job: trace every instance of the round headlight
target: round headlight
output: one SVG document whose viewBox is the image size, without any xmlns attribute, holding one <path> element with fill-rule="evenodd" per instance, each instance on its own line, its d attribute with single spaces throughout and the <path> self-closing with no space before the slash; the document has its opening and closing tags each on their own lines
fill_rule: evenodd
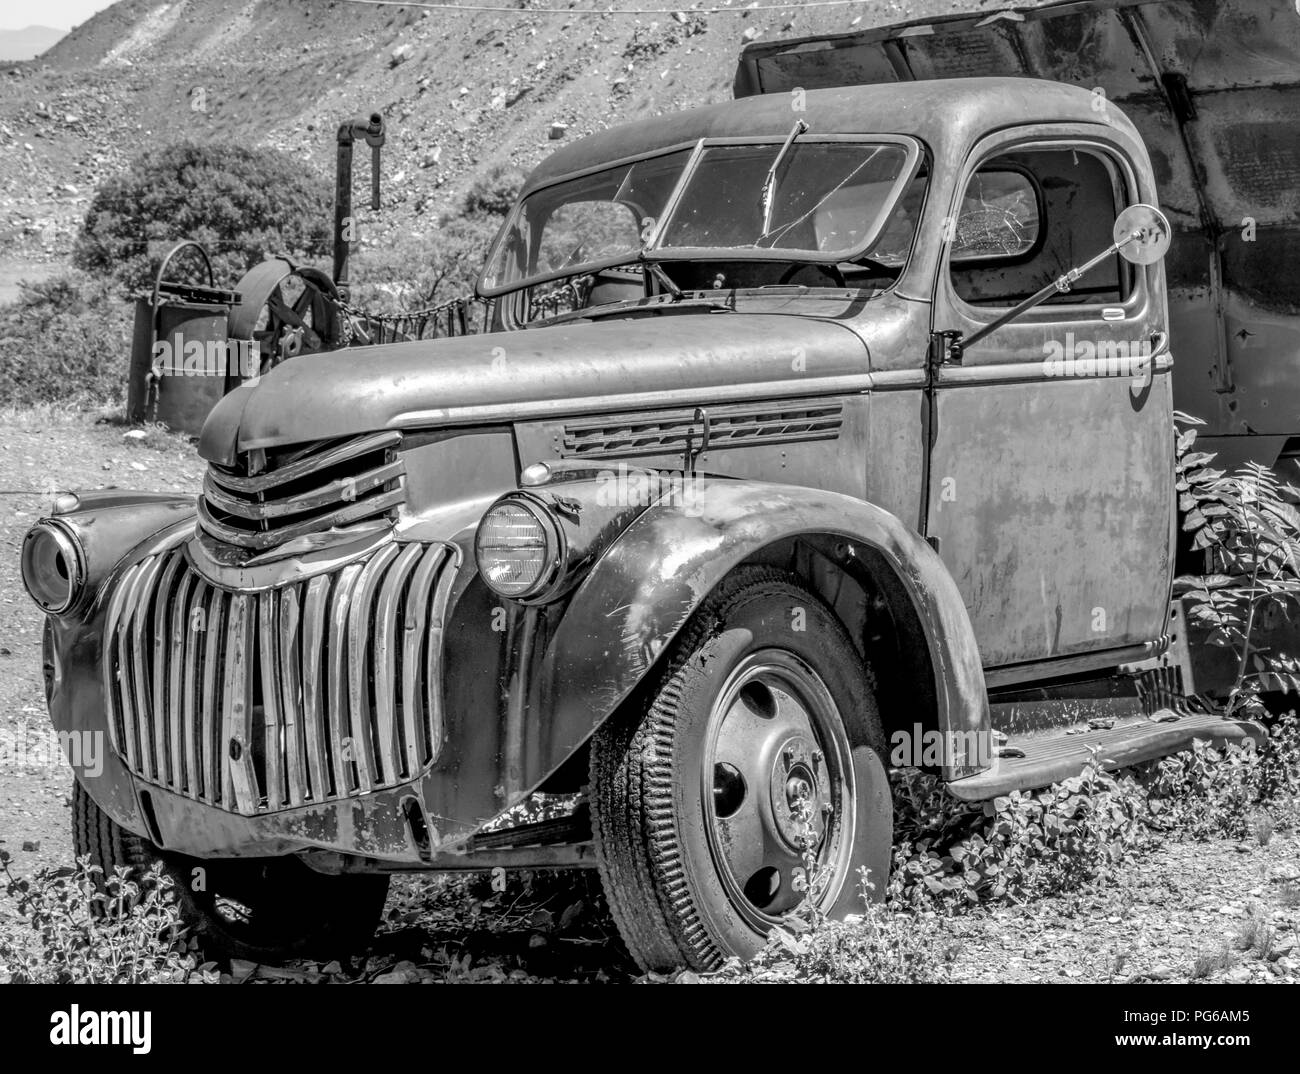
<svg viewBox="0 0 1300 1074">
<path fill-rule="evenodd" d="M 72 606 L 81 591 L 85 576 L 83 554 L 77 541 L 64 527 L 53 522 L 46 521 L 35 525 L 25 536 L 21 554 L 21 566 L 24 583 L 30 596 L 43 610 L 55 614 L 62 613 Z"/>
<path fill-rule="evenodd" d="M 523 598 L 537 594 L 553 580 L 562 555 L 562 537 L 558 525 L 545 508 L 528 500 L 513 498 L 499 501 L 486 512 L 478 527 L 475 540 L 475 553 L 478 569 L 485 582 L 495 592 L 505 597 Z"/>
</svg>

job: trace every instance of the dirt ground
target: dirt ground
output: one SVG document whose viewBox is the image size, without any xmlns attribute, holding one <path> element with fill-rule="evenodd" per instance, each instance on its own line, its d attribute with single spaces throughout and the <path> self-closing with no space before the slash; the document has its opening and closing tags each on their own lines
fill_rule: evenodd
<svg viewBox="0 0 1300 1074">
<path fill-rule="evenodd" d="M 186 440 L 156 431 L 140 439 L 121 424 L 97 423 L 98 415 L 41 409 L 0 412 L 0 618 L 0 841 L 13 855 L 19 872 L 71 861 L 69 806 L 72 773 L 51 738 L 41 679 L 41 616 L 21 585 L 19 558 L 23 534 L 45 512 L 52 490 L 92 489 L 116 486 L 154 491 L 184 490 L 197 493 L 203 471 L 195 452 Z"/>
</svg>

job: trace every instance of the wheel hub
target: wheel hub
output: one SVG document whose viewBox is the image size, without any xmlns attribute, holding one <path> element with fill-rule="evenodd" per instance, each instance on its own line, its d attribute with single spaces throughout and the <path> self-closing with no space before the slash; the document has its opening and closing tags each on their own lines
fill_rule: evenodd
<svg viewBox="0 0 1300 1074">
<path fill-rule="evenodd" d="M 781 746 L 772 761 L 769 782 L 772 815 L 779 835 L 793 849 L 801 852 L 810 839 L 814 848 L 820 843 L 825 831 L 825 817 L 830 808 L 830 793 L 822 753 L 810 737 L 800 734 L 787 739 Z"/>
</svg>

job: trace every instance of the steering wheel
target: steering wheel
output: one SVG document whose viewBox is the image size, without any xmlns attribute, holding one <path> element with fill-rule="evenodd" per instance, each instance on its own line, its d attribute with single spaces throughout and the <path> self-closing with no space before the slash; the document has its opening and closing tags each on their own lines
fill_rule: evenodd
<svg viewBox="0 0 1300 1074">
<path fill-rule="evenodd" d="M 843 274 L 837 266 L 828 264 L 806 263 L 802 263 L 793 265 L 785 271 L 779 280 L 779 284 L 784 285 L 792 282 L 793 277 L 801 272 L 809 270 L 816 270 L 831 278 L 836 287 L 847 287 L 847 283 Z"/>
</svg>

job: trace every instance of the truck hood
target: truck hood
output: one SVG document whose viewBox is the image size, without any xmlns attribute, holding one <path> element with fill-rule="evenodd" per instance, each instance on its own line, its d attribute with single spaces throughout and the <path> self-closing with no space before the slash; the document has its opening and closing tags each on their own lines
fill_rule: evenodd
<svg viewBox="0 0 1300 1074">
<path fill-rule="evenodd" d="M 776 396 L 805 393 L 833 378 L 850 377 L 866 382 L 869 351 L 859 335 L 845 324 L 801 315 L 704 312 L 700 311 L 359 348 L 302 356 L 284 363 L 254 384 L 241 386 L 224 397 L 209 415 L 200 438 L 199 453 L 209 461 L 232 466 L 238 452 L 393 428 L 410 429 L 460 424 L 506 423 L 523 418 L 631 406 L 689 402 L 691 392 L 722 388 L 753 396 L 756 391 Z"/>
<path fill-rule="evenodd" d="M 1183 230 L 1242 229 L 1247 218 L 1260 228 L 1272 226 L 1300 230 L 1300 26 L 1293 0 L 1069 0 L 1040 6 L 920 20 L 860 31 L 751 44 L 741 55 L 735 82 L 736 96 L 826 87 L 962 77 L 1004 76 L 1049 79 L 1103 91 L 1134 123 L 1149 148 L 1164 209 Z"/>
</svg>

